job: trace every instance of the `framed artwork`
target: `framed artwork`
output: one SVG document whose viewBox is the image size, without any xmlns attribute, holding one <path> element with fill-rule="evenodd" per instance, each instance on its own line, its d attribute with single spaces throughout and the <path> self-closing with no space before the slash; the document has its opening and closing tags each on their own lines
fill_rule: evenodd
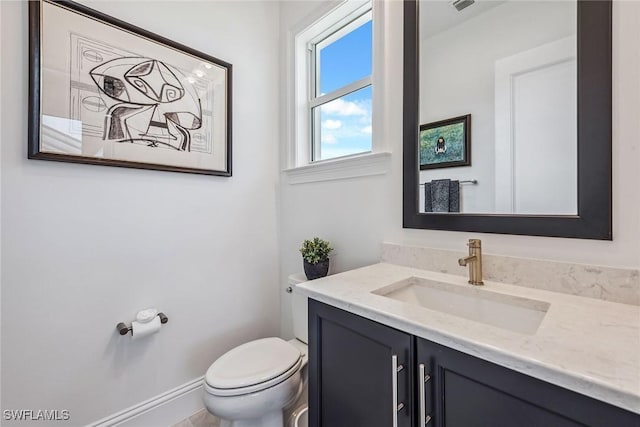
<svg viewBox="0 0 640 427">
<path fill-rule="evenodd" d="M 71 1 L 38 0 L 29 2 L 29 45 L 30 53 L 28 158 L 226 176 L 231 176 L 231 128 L 232 68 L 230 64 Z"/>
<path fill-rule="evenodd" d="M 431 123 L 420 125 L 419 140 L 419 154 L 420 170 L 459 166 L 467 166 L 471 165 L 470 136 L 471 114 Z"/>
</svg>

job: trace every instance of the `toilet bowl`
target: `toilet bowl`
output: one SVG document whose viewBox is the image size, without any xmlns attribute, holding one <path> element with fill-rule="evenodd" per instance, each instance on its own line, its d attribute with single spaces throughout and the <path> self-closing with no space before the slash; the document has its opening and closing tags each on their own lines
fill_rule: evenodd
<svg viewBox="0 0 640 427">
<path fill-rule="evenodd" d="M 305 305 L 294 310 L 294 331 L 305 331 L 296 335 L 296 339 L 285 341 L 276 337 L 264 338 L 248 342 L 232 349 L 216 360 L 206 372 L 204 384 L 204 404 L 209 412 L 221 419 L 220 427 L 284 427 L 285 409 L 306 407 L 307 362 L 306 327 L 306 298 L 297 295 L 292 305 Z M 304 314 L 304 318 L 296 320 Z M 305 423 L 298 426 L 304 427 Z"/>
<path fill-rule="evenodd" d="M 273 337 L 248 342 L 231 350 L 214 362 L 206 373 L 204 388 L 204 402 L 207 410 L 221 419 L 221 427 L 283 427 L 283 410 L 294 403 L 302 393 L 303 388 L 306 384 L 306 354 L 301 351 L 295 343 L 287 342 L 279 338 Z"/>
</svg>

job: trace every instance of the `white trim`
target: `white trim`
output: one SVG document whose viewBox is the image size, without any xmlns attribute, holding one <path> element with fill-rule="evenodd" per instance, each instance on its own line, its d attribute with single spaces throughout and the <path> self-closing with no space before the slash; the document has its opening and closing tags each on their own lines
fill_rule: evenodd
<svg viewBox="0 0 640 427">
<path fill-rule="evenodd" d="M 576 51 L 577 41 L 576 36 L 572 35 L 505 58 L 499 59 L 495 62 L 494 98 L 495 118 L 495 165 L 501 166 L 495 168 L 495 207 L 497 212 L 506 213 L 517 213 L 516 204 L 517 191 L 515 181 L 516 172 L 515 157 L 516 148 L 514 114 L 514 81 L 516 77 L 526 73 L 539 70 L 565 62 L 576 60 Z"/>
<path fill-rule="evenodd" d="M 189 417 L 203 407 L 202 398 L 202 388 L 205 376 L 201 376 L 175 388 L 92 423 L 87 427 L 100 427 L 125 426 L 129 427 L 154 425 L 155 420 L 162 420 L 162 425 L 171 425 Z M 165 411 L 161 414 L 153 414 L 152 411 L 159 411 L 165 404 L 169 410 Z M 181 411 L 176 411 L 176 406 L 180 406 Z M 174 419 L 166 418 L 170 416 Z"/>
<path fill-rule="evenodd" d="M 309 103 L 309 108 L 312 109 L 320 105 L 325 104 L 359 90 L 364 88 L 370 86 L 372 81 L 371 76 L 368 76 L 353 82 L 329 93 L 315 98 L 311 99 Z"/>
<path fill-rule="evenodd" d="M 367 22 L 372 19 L 371 12 L 371 4 L 369 0 L 359 2 L 353 2 L 346 7 L 346 4 L 340 7 L 345 7 L 344 12 L 338 19 L 331 18 L 331 22 L 325 25 L 324 18 L 322 24 L 323 30 L 318 34 L 308 41 L 310 51 L 314 46 L 318 49 L 321 49 L 332 43 L 346 34 L 358 28 Z M 314 26 L 309 29 L 313 30 Z M 318 25 L 317 21 L 314 25 Z"/>
<path fill-rule="evenodd" d="M 340 5 L 341 1 L 333 0 L 323 3 L 310 14 L 286 31 L 285 40 L 285 66 L 286 82 L 285 87 L 286 99 L 283 110 L 282 132 L 286 142 L 282 153 L 281 164 L 285 167 L 291 167 L 308 162 L 311 158 L 310 147 L 298 147 L 296 141 L 306 135 L 310 135 L 305 120 L 299 123 L 300 113 L 304 114 L 304 102 L 300 102 L 296 95 L 298 93 L 305 93 L 307 86 L 306 79 L 297 79 L 298 75 L 307 67 L 308 56 L 301 58 L 295 54 L 301 47 L 298 35 L 303 32 Z"/>
<path fill-rule="evenodd" d="M 387 174 L 390 165 L 391 153 L 387 152 L 379 152 L 373 153 L 369 153 L 361 154 L 316 162 L 312 164 L 283 170 L 282 172 L 287 176 L 289 185 L 316 182 L 346 179 Z"/>
<path fill-rule="evenodd" d="M 328 36 L 327 31 L 335 31 L 336 27 L 353 19 L 354 13 L 370 7 L 373 20 L 372 67 L 371 82 L 375 81 L 374 65 L 376 60 L 376 39 L 377 25 L 375 21 L 376 14 L 372 0 L 360 1 L 349 0 L 340 2 L 328 1 L 300 22 L 287 31 L 286 45 L 286 72 L 287 76 L 284 130 L 287 137 L 284 155 L 283 167 L 288 168 L 302 167 L 310 164 L 312 160 L 312 144 L 311 109 L 309 105 L 313 93 L 310 86 L 309 71 L 312 66 L 312 55 L 308 54 L 311 41 L 317 40 L 323 33 Z M 373 125 L 372 148 L 373 152 L 381 151 L 376 144 L 376 130 L 377 126 Z M 376 110 L 375 88 L 372 93 L 372 110 Z"/>
<path fill-rule="evenodd" d="M 393 151 L 401 132 L 396 133 L 387 123 L 394 122 L 390 117 L 401 117 L 402 107 L 402 96 L 397 93 L 397 87 L 389 76 L 402 76 L 402 50 L 396 47 L 402 45 L 402 34 L 397 31 L 396 23 L 402 20 L 402 6 L 398 6 L 398 2 L 393 2 L 382 0 L 372 0 L 373 29 L 372 79 L 372 152 Z"/>
</svg>

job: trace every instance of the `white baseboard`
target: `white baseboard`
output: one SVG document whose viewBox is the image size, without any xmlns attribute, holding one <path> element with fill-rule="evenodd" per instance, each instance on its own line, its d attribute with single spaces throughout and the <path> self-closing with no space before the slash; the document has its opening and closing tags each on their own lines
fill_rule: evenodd
<svg viewBox="0 0 640 427">
<path fill-rule="evenodd" d="M 199 377 L 195 379 L 166 392 L 97 421 L 88 425 L 88 427 L 157 427 L 173 425 L 192 415 L 204 407 L 202 400 L 202 386 L 204 377 Z"/>
</svg>

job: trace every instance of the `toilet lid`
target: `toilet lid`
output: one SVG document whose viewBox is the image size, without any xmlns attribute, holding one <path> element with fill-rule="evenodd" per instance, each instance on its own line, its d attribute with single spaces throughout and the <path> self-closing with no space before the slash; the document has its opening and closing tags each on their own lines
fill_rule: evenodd
<svg viewBox="0 0 640 427">
<path fill-rule="evenodd" d="M 218 389 L 226 389 L 247 387 L 268 381 L 281 375 L 289 370 L 300 361 L 301 355 L 300 351 L 282 339 L 274 337 L 252 341 L 241 345 L 224 354 L 211 365 L 206 374 L 206 384 Z"/>
</svg>

